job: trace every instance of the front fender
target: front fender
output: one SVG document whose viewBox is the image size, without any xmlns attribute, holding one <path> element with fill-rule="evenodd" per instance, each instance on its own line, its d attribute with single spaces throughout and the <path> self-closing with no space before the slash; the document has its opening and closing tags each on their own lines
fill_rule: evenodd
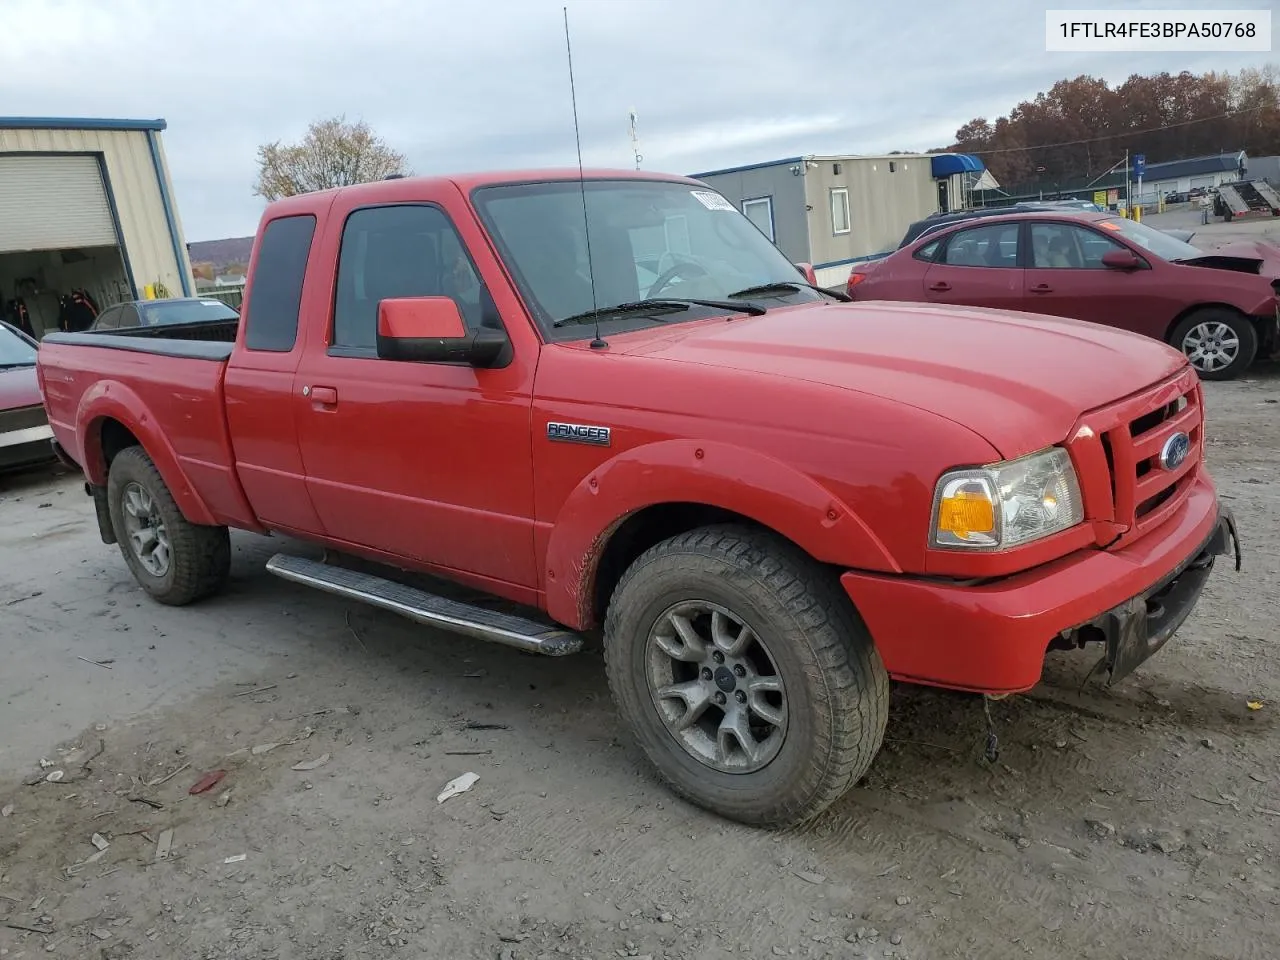
<svg viewBox="0 0 1280 960">
<path fill-rule="evenodd" d="M 881 542 L 851 508 L 814 479 L 777 459 L 731 444 L 692 440 L 668 440 L 629 449 L 590 472 L 566 498 L 551 529 L 544 566 L 547 612 L 558 621 L 579 630 L 592 623 L 592 587 L 605 545 L 622 522 L 641 509 L 665 503 L 695 503 L 723 509 L 745 516 L 794 542 L 817 560 L 853 569 L 897 573 L 902 571 Z"/>
<path fill-rule="evenodd" d="M 107 465 L 101 441 L 103 422 L 108 419 L 117 420 L 137 438 L 145 451 L 155 464 L 185 518 L 195 524 L 214 525 L 218 522 L 203 499 L 196 491 L 180 465 L 177 455 L 144 402 L 133 390 L 117 381 L 101 380 L 94 383 L 82 396 L 76 414 L 78 458 L 90 483 L 99 486 L 106 485 Z"/>
</svg>

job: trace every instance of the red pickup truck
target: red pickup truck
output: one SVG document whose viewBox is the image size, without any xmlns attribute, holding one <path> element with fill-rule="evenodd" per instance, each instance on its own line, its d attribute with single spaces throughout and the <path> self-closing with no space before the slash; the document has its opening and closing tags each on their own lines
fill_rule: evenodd
<svg viewBox="0 0 1280 960">
<path fill-rule="evenodd" d="M 381 181 L 272 203 L 259 224 L 241 319 L 148 333 L 53 333 L 40 344 L 38 374 L 59 453 L 84 471 L 104 542 L 117 543 L 140 585 L 161 603 L 184 604 L 218 591 L 229 575 L 228 528 L 289 535 L 325 545 L 326 562 L 278 553 L 267 566 L 277 576 L 454 630 L 547 655 L 571 654 L 600 629 L 610 686 L 622 716 L 659 772 L 682 795 L 729 818 L 764 825 L 793 824 L 817 814 L 863 776 L 883 741 L 890 679 L 993 695 L 1026 690 L 1039 682 L 1046 650 L 1097 644 L 1113 682 L 1167 641 L 1191 611 L 1219 554 L 1240 554 L 1234 523 L 1205 470 L 1202 386 L 1181 352 L 1143 337 L 1078 321 L 954 306 L 850 303 L 813 285 L 808 266 L 792 264 L 729 201 L 696 180 L 634 172 L 552 172 Z M 424 573 L 508 601 L 504 609 L 416 586 Z"/>
</svg>

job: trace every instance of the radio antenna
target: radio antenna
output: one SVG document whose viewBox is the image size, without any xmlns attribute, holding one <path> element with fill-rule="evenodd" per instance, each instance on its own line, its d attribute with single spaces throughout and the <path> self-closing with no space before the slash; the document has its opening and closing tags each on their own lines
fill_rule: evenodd
<svg viewBox="0 0 1280 960">
<path fill-rule="evenodd" d="M 584 221 L 584 234 L 589 278 L 592 297 L 593 310 L 599 309 L 594 281 L 594 273 L 589 231 L 589 222 L 580 136 L 573 68 L 568 14 L 566 5 L 563 10 L 570 85 L 579 174 L 579 179 Z M 595 319 L 595 334 L 589 346 L 594 349 L 603 349 L 609 345 L 600 338 L 599 315 Z"/>
<path fill-rule="evenodd" d="M 637 124 L 638 120 L 636 111 L 633 107 L 629 112 L 629 131 L 635 162 L 635 169 L 640 170 L 643 157 L 639 149 L 639 141 L 637 129 Z"/>
</svg>

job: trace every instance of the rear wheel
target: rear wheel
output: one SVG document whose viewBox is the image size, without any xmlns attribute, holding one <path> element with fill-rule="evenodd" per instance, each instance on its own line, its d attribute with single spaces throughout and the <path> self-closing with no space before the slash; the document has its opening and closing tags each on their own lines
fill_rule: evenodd
<svg viewBox="0 0 1280 960">
<path fill-rule="evenodd" d="M 610 686 L 622 716 L 655 768 L 676 792 L 692 802 L 728 818 L 760 826 L 789 826 L 812 818 L 841 796 L 865 773 L 880 748 L 887 720 L 888 676 L 865 627 L 831 575 L 790 544 L 768 534 L 737 526 L 714 526 L 673 537 L 648 550 L 626 572 L 613 595 L 605 626 L 605 656 Z"/>
<path fill-rule="evenodd" d="M 1183 352 L 1202 378 L 1208 380 L 1231 380 L 1242 374 L 1254 361 L 1258 348 L 1258 335 L 1254 324 L 1244 315 L 1229 309 L 1215 307 L 1195 311 L 1176 325 L 1170 337 L 1171 344 Z"/>
<path fill-rule="evenodd" d="M 226 527 L 196 525 L 185 519 L 155 465 L 142 448 L 135 446 L 121 450 L 111 462 L 106 493 L 112 526 L 125 561 L 141 587 L 159 602 L 175 606 L 187 604 L 219 591 L 228 579 L 230 563 L 229 535 Z"/>
</svg>

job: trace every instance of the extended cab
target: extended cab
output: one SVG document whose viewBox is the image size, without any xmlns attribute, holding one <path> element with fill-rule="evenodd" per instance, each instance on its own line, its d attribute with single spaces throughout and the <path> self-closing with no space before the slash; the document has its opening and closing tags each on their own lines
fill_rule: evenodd
<svg viewBox="0 0 1280 960">
<path fill-rule="evenodd" d="M 818 289 L 724 198 L 697 181 L 637 172 L 555 172 L 393 180 L 288 198 L 267 207 L 255 242 L 241 321 L 235 331 L 140 337 L 111 332 L 48 335 L 39 347 L 39 380 L 60 451 L 83 469 L 106 543 L 117 542 L 138 583 L 161 603 L 184 604 L 216 592 L 229 576 L 228 528 L 293 535 L 325 546 L 326 563 L 278 553 L 267 568 L 286 579 L 472 635 L 551 655 L 575 652 L 599 628 L 612 691 L 622 715 L 652 762 L 679 793 L 728 817 L 769 826 L 799 822 L 820 812 L 861 777 L 882 745 L 890 678 L 992 695 L 1028 690 L 1039 681 L 1046 650 L 1098 644 L 1113 682 L 1152 654 L 1190 614 L 1218 555 L 1240 551 L 1205 466 L 1202 386 L 1182 353 L 1143 337 L 1078 321 L 952 306 L 849 303 Z M 423 573 L 506 599 L 508 610 L 421 589 Z"/>
</svg>

